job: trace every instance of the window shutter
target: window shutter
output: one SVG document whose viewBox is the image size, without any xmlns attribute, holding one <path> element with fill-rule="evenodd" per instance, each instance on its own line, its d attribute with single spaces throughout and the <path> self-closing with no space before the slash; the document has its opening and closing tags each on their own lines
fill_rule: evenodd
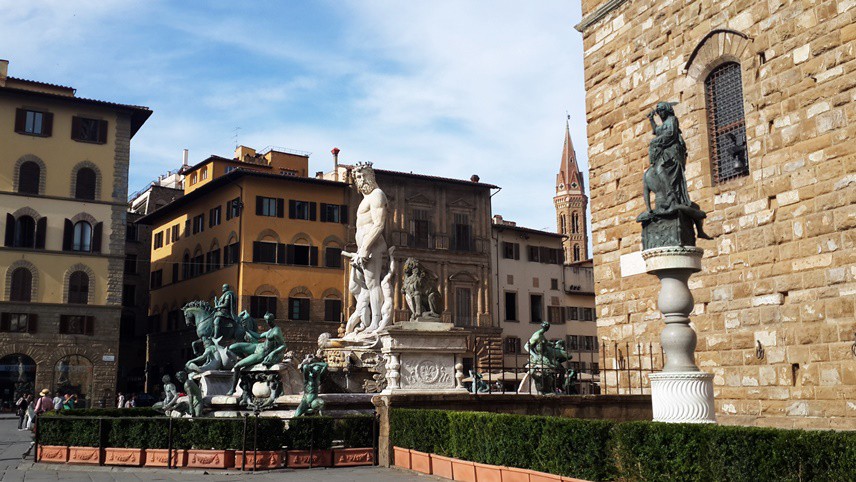
<svg viewBox="0 0 856 482">
<path fill-rule="evenodd" d="M 84 334 L 89 335 L 93 335 L 94 331 L 94 317 L 92 316 L 86 316 L 85 319 L 84 330 Z"/>
<path fill-rule="evenodd" d="M 36 333 L 37 331 L 37 327 L 38 315 L 36 314 L 29 314 L 28 316 L 27 331 L 29 333 Z"/>
<path fill-rule="evenodd" d="M 13 215 L 7 212 L 6 218 L 5 239 L 5 246 L 9 247 L 13 246 L 14 242 L 15 219 Z"/>
<path fill-rule="evenodd" d="M 209 228 L 213 227 L 214 213 L 214 208 L 210 208 L 209 211 L 208 226 Z"/>
<path fill-rule="evenodd" d="M 310 220 L 314 222 L 317 218 L 317 203 L 315 202 L 311 202 L 310 205 Z"/>
<path fill-rule="evenodd" d="M 277 245 L 277 257 L 276 262 L 279 264 L 285 264 L 286 262 L 286 245 L 281 243 Z"/>
<path fill-rule="evenodd" d="M 280 198 L 277 198 L 276 209 L 277 209 L 276 216 L 280 218 L 284 218 L 284 199 Z"/>
<path fill-rule="evenodd" d="M 340 219 L 342 224 L 346 224 L 347 225 L 349 221 L 348 216 L 349 212 L 348 211 L 348 206 L 346 205 L 341 205 L 339 206 L 340 212 Z"/>
<path fill-rule="evenodd" d="M 105 120 L 100 120 L 98 128 L 98 137 L 99 143 L 107 143 L 107 136 L 108 122 Z"/>
<path fill-rule="evenodd" d="M 26 112 L 24 109 L 16 109 L 15 124 L 14 131 L 20 133 L 25 132 Z"/>
<path fill-rule="evenodd" d="M 318 247 L 314 246 L 313 246 L 311 247 L 310 248 L 310 265 L 313 266 L 318 266 L 318 256 L 319 252 Z"/>
<path fill-rule="evenodd" d="M 100 223 L 96 223 L 93 229 L 92 240 L 91 245 L 93 253 L 100 253 L 102 246 L 102 240 L 103 222 L 98 222 Z"/>
<path fill-rule="evenodd" d="M 70 219 L 65 219 L 64 224 L 63 240 L 63 244 L 62 251 L 69 251 L 72 249 L 73 235 L 73 224 Z"/>
<path fill-rule="evenodd" d="M 300 303 L 300 320 L 310 320 L 310 307 L 311 299 L 302 299 Z"/>
<path fill-rule="evenodd" d="M 1 314 L 0 315 L 0 332 L 8 332 L 10 329 L 10 314 L 8 313 L 3 313 Z"/>
<path fill-rule="evenodd" d="M 328 221 L 327 214 L 327 208 L 328 204 L 324 203 L 320 203 L 320 221 L 322 222 L 326 222 Z"/>
<path fill-rule="evenodd" d="M 262 215 L 263 209 L 263 198 L 260 196 L 256 196 L 256 215 Z"/>
<path fill-rule="evenodd" d="M 288 246 L 287 244 L 287 252 L 286 263 L 290 265 L 295 263 L 294 262 L 295 254 L 295 249 L 294 245 L 289 244 Z"/>
<path fill-rule="evenodd" d="M 52 136 L 53 113 L 45 112 L 43 114 L 42 131 L 42 135 L 46 137 Z"/>
<path fill-rule="evenodd" d="M 60 318 L 59 329 L 59 333 L 62 334 L 66 334 L 68 331 L 68 320 L 67 315 L 61 315 Z"/>
<path fill-rule="evenodd" d="M 232 215 L 232 201 L 228 201 L 225 205 L 226 209 L 226 219 L 227 221 L 231 219 Z"/>
<path fill-rule="evenodd" d="M 289 200 L 289 218 L 293 220 L 296 216 L 296 201 L 294 200 Z"/>
<path fill-rule="evenodd" d="M 260 242 L 256 241 L 254 242 L 253 243 L 253 262 L 259 262 L 260 256 Z"/>
<path fill-rule="evenodd" d="M 72 121 L 71 138 L 76 140 L 81 138 L 80 134 L 81 128 L 81 120 L 78 116 L 73 116 Z"/>
<path fill-rule="evenodd" d="M 38 249 L 44 249 L 46 241 L 47 218 L 42 216 L 37 223 L 36 232 L 36 236 L 35 247 Z"/>
</svg>

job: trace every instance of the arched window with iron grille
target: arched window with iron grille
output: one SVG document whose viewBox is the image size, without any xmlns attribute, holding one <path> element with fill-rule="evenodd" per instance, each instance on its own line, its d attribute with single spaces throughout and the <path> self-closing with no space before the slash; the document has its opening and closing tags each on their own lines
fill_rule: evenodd
<svg viewBox="0 0 856 482">
<path fill-rule="evenodd" d="M 746 145 L 746 134 L 741 71 L 740 63 L 728 62 L 712 70 L 705 80 L 705 90 L 711 165 L 714 183 L 722 183 L 735 178 L 748 175 L 749 167 Z"/>
</svg>

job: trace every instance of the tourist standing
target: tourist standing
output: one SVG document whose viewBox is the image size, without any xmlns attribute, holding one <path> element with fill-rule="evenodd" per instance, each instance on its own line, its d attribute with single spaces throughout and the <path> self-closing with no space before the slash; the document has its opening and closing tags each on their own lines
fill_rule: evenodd
<svg viewBox="0 0 856 482">
<path fill-rule="evenodd" d="M 19 418 L 18 426 L 18 430 L 24 430 L 24 423 L 26 415 L 27 409 L 30 403 L 30 394 L 23 394 L 16 403 L 17 414 Z"/>
<path fill-rule="evenodd" d="M 26 409 L 24 424 L 24 430 L 31 430 L 33 422 L 35 419 L 35 402 L 31 393 L 28 397 L 28 405 Z"/>
<path fill-rule="evenodd" d="M 53 410 L 54 406 L 53 400 L 48 396 L 49 390 L 44 388 L 40 393 L 40 397 L 36 403 L 35 410 L 36 415 L 40 415 L 48 411 Z"/>
<path fill-rule="evenodd" d="M 63 398 L 59 391 L 57 391 L 52 401 L 53 401 L 53 409 L 57 412 L 61 411 L 62 406 Z"/>
<path fill-rule="evenodd" d="M 124 408 L 125 400 L 125 395 L 120 392 L 118 395 L 118 401 L 117 408 Z"/>
</svg>

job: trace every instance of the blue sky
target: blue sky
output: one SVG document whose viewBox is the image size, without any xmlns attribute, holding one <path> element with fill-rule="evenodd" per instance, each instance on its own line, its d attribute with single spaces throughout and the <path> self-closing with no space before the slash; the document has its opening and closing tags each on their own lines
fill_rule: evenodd
<svg viewBox="0 0 856 482">
<path fill-rule="evenodd" d="M 74 86 L 79 96 L 149 106 L 155 112 L 132 141 L 130 192 L 142 187 L 162 172 L 179 167 L 182 149 L 189 149 L 191 162 L 198 162 L 210 154 L 231 155 L 236 142 L 260 149 L 272 145 L 311 152 L 310 171 L 331 169 L 330 148 L 341 148 L 340 162 L 373 161 L 377 167 L 460 178 L 478 174 L 483 181 L 503 186 L 493 203 L 493 211 L 530 228 L 556 229 L 552 197 L 561 154 L 566 112 L 571 115 L 571 133 L 582 168 L 587 171 L 581 35 L 572 28 L 581 18 L 578 0 L 500 1 L 199 1 L 37 1 L 1 0 L 0 57 L 10 60 L 9 75 Z"/>
</svg>

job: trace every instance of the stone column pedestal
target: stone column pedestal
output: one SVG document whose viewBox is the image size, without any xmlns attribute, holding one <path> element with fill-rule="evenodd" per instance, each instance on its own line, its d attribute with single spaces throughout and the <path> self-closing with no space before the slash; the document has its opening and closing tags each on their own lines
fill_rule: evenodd
<svg viewBox="0 0 856 482">
<path fill-rule="evenodd" d="M 447 392 L 454 393 L 465 390 L 458 382 L 462 377 L 460 361 L 467 352 L 467 332 L 449 323 L 435 322 L 403 322 L 395 325 L 380 333 L 381 351 L 386 360 L 386 373 L 387 385 L 382 394 L 425 392 Z"/>
<path fill-rule="evenodd" d="M 646 263 L 646 271 L 660 278 L 661 288 L 658 299 L 658 307 L 664 316 L 665 326 L 661 334 L 661 342 L 666 359 L 663 371 L 650 375 L 654 421 L 678 423 L 715 423 L 713 388 L 713 375 L 701 372 L 695 363 L 694 357 L 697 341 L 696 333 L 689 324 L 689 315 L 695 305 L 687 280 L 692 274 L 701 270 L 702 248 L 677 246 L 643 250 L 642 255 Z"/>
</svg>

